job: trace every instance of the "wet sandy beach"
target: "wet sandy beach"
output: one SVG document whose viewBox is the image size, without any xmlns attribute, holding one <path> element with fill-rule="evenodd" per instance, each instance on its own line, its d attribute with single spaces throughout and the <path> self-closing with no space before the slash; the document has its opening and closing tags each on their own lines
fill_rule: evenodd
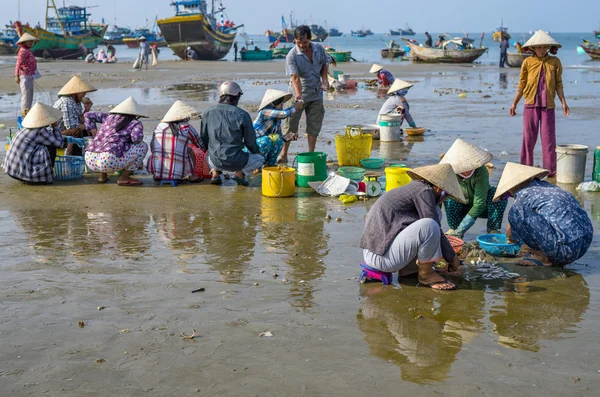
<svg viewBox="0 0 600 397">
<path fill-rule="evenodd" d="M 144 187 L 127 189 L 115 186 L 115 178 L 105 185 L 96 185 L 94 176 L 44 187 L 23 186 L 1 172 L 0 207 L 2 301 L 0 315 L 0 395 L 96 396 L 103 395 L 134 396 L 192 395 L 215 396 L 347 396 L 408 394 L 466 396 L 522 394 L 534 396 L 595 395 L 600 384 L 598 329 L 600 325 L 600 256 L 597 236 L 587 255 L 563 269 L 516 269 L 523 277 L 514 281 L 455 280 L 461 289 L 446 293 L 416 287 L 416 278 L 389 286 L 356 284 L 361 254 L 358 244 L 367 211 L 374 201 L 349 205 L 298 188 L 295 198 L 273 199 L 260 196 L 260 177 L 253 177 L 250 188 L 191 185 L 157 188 L 143 172 Z M 389 67 L 394 75 L 416 83 L 407 97 L 416 123 L 431 130 L 424 137 L 393 144 L 375 143 L 372 155 L 414 166 L 434 163 L 459 135 L 497 155 L 492 180 L 497 181 L 505 162 L 519 160 L 522 119 L 507 116 L 519 71 L 467 66 L 424 66 L 405 63 Z M 63 62 L 40 64 L 39 97 L 49 103 L 74 71 L 100 89 L 89 96 L 102 111 L 131 95 L 148 107 L 149 118 L 144 120 L 146 138 L 175 99 L 182 99 L 202 111 L 217 101 L 217 84 L 229 78 L 241 81 L 244 92 L 241 103 L 254 116 L 266 86 L 283 89 L 287 81 L 280 62 L 250 64 L 165 62 L 150 72 L 131 72 L 126 64 L 102 65 Z M 573 114 L 567 119 L 557 115 L 557 143 L 577 143 L 597 147 L 600 66 L 564 70 L 565 92 Z M 356 91 L 327 95 L 325 126 L 318 147 L 335 160 L 334 135 L 349 123 L 373 123 L 383 99 L 361 83 Z M 18 96 L 10 67 L 0 70 L 0 135 L 5 138 L 16 117 Z M 572 191 L 592 217 L 596 231 L 600 225 L 600 195 Z M 360 81 L 369 78 L 367 63 L 337 66 Z M 486 230 L 481 219 L 465 238 L 470 241 Z M 294 154 L 306 149 L 304 139 L 291 147 Z M 193 341 L 180 336 L 197 331 Z M 467 99 L 458 98 L 459 89 L 467 92 Z M 326 221 L 327 213 L 342 222 Z M 258 336 L 268 330 L 273 337 Z"/>
</svg>

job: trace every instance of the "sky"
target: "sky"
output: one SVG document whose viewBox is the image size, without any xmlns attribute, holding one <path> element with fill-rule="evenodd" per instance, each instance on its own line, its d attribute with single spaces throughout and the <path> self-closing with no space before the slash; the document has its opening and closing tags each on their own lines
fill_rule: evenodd
<svg viewBox="0 0 600 397">
<path fill-rule="evenodd" d="M 500 25 L 501 19 L 512 32 L 524 32 L 541 29 L 552 32 L 589 32 L 600 28 L 600 2 L 593 0 L 494 0 L 430 0 L 410 1 L 388 0 L 373 1 L 355 0 L 307 0 L 284 2 L 273 0 L 223 0 L 228 18 L 239 24 L 244 23 L 247 34 L 262 34 L 266 29 L 280 30 L 281 15 L 293 11 L 298 22 L 312 22 L 339 28 L 346 33 L 364 27 L 378 33 L 386 32 L 391 28 L 402 28 L 408 23 L 416 32 L 421 33 L 427 30 L 435 32 L 490 32 Z M 175 10 L 170 6 L 171 0 L 65 0 L 66 5 L 97 6 L 89 9 L 93 20 L 98 22 L 104 17 L 106 23 L 112 24 L 115 19 L 118 25 L 134 28 L 145 24 L 147 19 L 152 21 L 157 14 L 160 18 L 172 16 Z M 35 25 L 39 21 L 44 26 L 46 0 L 21 0 L 21 20 Z M 18 18 L 18 0 L 0 0 L 4 11 L 2 25 Z M 58 7 L 62 6 L 63 0 L 55 0 Z"/>
</svg>

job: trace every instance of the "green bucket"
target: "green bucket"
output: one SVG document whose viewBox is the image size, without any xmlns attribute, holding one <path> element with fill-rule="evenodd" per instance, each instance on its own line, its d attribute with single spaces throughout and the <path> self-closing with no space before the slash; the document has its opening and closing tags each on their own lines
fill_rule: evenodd
<svg viewBox="0 0 600 397">
<path fill-rule="evenodd" d="M 338 80 L 338 77 L 343 74 L 345 73 L 342 71 L 338 71 L 334 70 L 333 73 L 333 78 L 336 80 Z"/>
<path fill-rule="evenodd" d="M 327 177 L 326 153 L 320 152 L 307 152 L 303 153 L 299 153 L 296 158 L 297 164 L 297 185 L 301 187 L 309 187 L 308 182 L 324 181 Z"/>
</svg>

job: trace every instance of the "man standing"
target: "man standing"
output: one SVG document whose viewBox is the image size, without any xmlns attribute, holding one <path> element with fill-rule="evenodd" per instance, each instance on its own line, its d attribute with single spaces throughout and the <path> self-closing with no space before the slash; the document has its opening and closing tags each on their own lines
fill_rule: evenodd
<svg viewBox="0 0 600 397">
<path fill-rule="evenodd" d="M 503 34 L 502 36 L 502 40 L 500 43 L 500 59 L 499 66 L 500 68 L 504 68 L 506 61 L 508 48 L 510 47 L 507 36 Z"/>
<path fill-rule="evenodd" d="M 225 81 L 219 88 L 220 97 L 219 104 L 206 110 L 203 115 L 200 132 L 201 140 L 200 145 L 203 150 L 208 150 L 208 162 L 212 175 L 211 184 L 220 185 L 222 182 L 221 177 L 222 171 L 231 171 L 235 173 L 233 179 L 239 185 L 248 186 L 245 176 L 264 165 L 264 159 L 260 154 L 260 149 L 256 142 L 256 135 L 250 114 L 237 106 L 240 98 L 243 93 L 239 85 L 232 81 Z M 247 148 L 250 153 L 245 152 L 243 148 Z"/>
<path fill-rule="evenodd" d="M 34 90 L 34 80 L 38 72 L 37 69 L 37 62 L 35 57 L 31 51 L 32 46 L 40 40 L 28 33 L 23 33 L 17 43 L 20 47 L 17 58 L 15 70 L 15 77 L 16 83 L 20 85 L 21 89 L 21 116 L 26 116 L 32 105 Z"/>
<path fill-rule="evenodd" d="M 238 41 L 234 42 L 234 62 L 237 62 L 238 56 L 238 46 L 237 42 Z"/>
<path fill-rule="evenodd" d="M 149 63 L 150 51 L 150 47 L 147 42 L 147 40 L 144 35 L 138 38 L 139 42 L 139 49 L 140 47 L 139 53 L 140 61 L 141 59 L 140 66 L 140 70 L 143 66 L 145 62 L 145 67 L 148 71 Z"/>
<path fill-rule="evenodd" d="M 291 49 L 286 58 L 286 73 L 291 76 L 291 86 L 295 101 L 303 104 L 302 108 L 286 120 L 285 126 L 284 147 L 280 156 L 279 162 L 287 162 L 287 157 L 290 141 L 297 139 L 299 123 L 303 112 L 306 112 L 306 131 L 308 135 L 308 152 L 314 152 L 318 136 L 322 126 L 325 111 L 323 103 L 323 91 L 329 89 L 328 76 L 328 70 L 329 58 L 326 53 L 323 46 L 311 42 L 312 32 L 308 26 L 303 25 L 296 28 L 294 34 L 296 46 Z"/>
</svg>

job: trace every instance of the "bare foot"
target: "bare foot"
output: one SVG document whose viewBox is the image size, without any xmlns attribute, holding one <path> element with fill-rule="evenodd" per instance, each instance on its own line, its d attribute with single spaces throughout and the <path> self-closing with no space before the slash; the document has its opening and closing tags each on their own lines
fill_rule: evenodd
<svg viewBox="0 0 600 397">
<path fill-rule="evenodd" d="M 453 283 L 445 279 L 441 276 L 435 272 L 431 272 L 426 278 L 419 277 L 419 284 L 430 288 L 436 290 L 452 290 L 456 289 L 456 285 Z"/>
</svg>

